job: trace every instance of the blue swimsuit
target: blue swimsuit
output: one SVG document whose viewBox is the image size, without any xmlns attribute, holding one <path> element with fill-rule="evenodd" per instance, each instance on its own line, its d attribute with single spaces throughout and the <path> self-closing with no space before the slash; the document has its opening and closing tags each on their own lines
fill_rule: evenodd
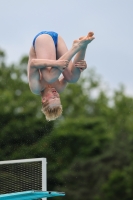
<svg viewBox="0 0 133 200">
<path fill-rule="evenodd" d="M 42 34 L 47 34 L 51 36 L 54 42 L 56 50 L 57 50 L 58 34 L 56 32 L 50 31 L 43 31 L 39 33 L 38 33 L 33 40 L 33 46 L 35 49 L 35 42 L 37 37 Z"/>
</svg>

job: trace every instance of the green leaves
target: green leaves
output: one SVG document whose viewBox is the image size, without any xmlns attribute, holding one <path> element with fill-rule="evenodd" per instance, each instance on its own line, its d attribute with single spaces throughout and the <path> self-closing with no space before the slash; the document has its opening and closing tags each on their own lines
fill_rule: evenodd
<svg viewBox="0 0 133 200">
<path fill-rule="evenodd" d="M 48 190 L 57 190 L 66 192 L 66 200 L 72 199 L 76 200 L 84 198 L 86 200 L 107 200 L 114 199 L 129 200 L 133 196 L 132 191 L 133 183 L 132 179 L 133 173 L 133 152 L 133 103 L 133 99 L 125 94 L 125 90 L 122 86 L 116 91 L 114 91 L 112 96 L 108 95 L 108 88 L 106 88 L 100 76 L 92 69 L 88 70 L 85 76 L 79 80 L 77 84 L 69 84 L 65 91 L 61 94 L 61 98 L 63 107 L 63 114 L 61 118 L 53 122 L 47 122 L 41 111 L 41 100 L 39 96 L 32 94 L 28 86 L 26 70 L 28 58 L 27 56 L 22 57 L 18 65 L 7 66 L 5 62 L 5 53 L 1 51 L 0 54 L 1 63 L 0 68 L 0 160 L 4 160 L 40 157 L 46 157 L 48 162 Z"/>
<path fill-rule="evenodd" d="M 47 123 L 44 116 L 41 111 L 41 103 L 40 97 L 32 94 L 27 83 L 23 80 L 22 76 L 23 72 L 18 69 L 15 65 L 9 66 L 4 66 L 0 67 L 0 78 L 1 82 L 0 87 L 0 129 L 0 147 L 3 148 L 3 153 L 0 154 L 0 160 L 10 159 L 13 154 L 23 145 L 29 146 L 36 142 L 42 137 L 48 134 L 50 130 L 54 123 Z M 19 153 L 21 152 L 17 152 L 16 158 L 20 158 Z M 46 127 L 48 127 L 46 131 Z M 25 68 L 26 71 L 26 65 Z"/>
</svg>

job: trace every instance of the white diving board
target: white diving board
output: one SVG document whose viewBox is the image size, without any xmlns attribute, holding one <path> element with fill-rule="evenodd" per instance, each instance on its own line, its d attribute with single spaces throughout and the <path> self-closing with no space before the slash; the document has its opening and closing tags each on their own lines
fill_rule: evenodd
<svg viewBox="0 0 133 200">
<path fill-rule="evenodd" d="M 31 200 L 45 198 L 52 197 L 61 196 L 65 196 L 65 193 L 64 192 L 48 191 L 36 191 L 32 190 L 30 191 L 18 192 L 14 193 L 2 194 L 0 196 L 0 200 Z"/>
</svg>

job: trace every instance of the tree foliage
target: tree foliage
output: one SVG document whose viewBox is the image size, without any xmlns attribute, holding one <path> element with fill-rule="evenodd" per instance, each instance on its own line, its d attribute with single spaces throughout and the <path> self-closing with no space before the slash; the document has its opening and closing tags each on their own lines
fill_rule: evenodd
<svg viewBox="0 0 133 200">
<path fill-rule="evenodd" d="M 62 117 L 54 122 L 46 122 L 45 118 L 41 112 L 40 97 L 32 94 L 28 85 L 26 72 L 27 56 L 22 57 L 18 65 L 7 65 L 5 61 L 5 54 L 1 49 L 0 54 L 0 100 L 1 104 L 0 115 L 0 160 L 18 159 L 40 157 L 46 157 L 48 162 L 48 190 L 57 190 L 66 192 L 66 200 L 72 199 L 77 200 L 81 199 L 90 200 L 109 200 L 114 199 L 128 200 L 132 199 L 133 195 L 132 189 L 133 185 L 132 177 L 133 173 L 133 101 L 132 97 L 126 95 L 123 86 L 113 92 L 112 96 L 108 96 L 108 89 L 104 86 L 103 80 L 96 73 L 93 69 L 88 70 L 85 77 L 80 79 L 77 84 L 69 84 L 65 91 L 61 94 L 61 98 L 63 106 L 63 113 Z"/>
</svg>

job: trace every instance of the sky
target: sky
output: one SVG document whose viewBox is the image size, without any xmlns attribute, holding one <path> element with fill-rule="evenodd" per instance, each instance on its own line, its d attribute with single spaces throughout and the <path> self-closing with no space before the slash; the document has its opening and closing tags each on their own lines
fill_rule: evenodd
<svg viewBox="0 0 133 200">
<path fill-rule="evenodd" d="M 91 43 L 88 46 L 85 59 L 89 68 L 94 67 L 97 73 L 103 77 L 104 81 L 108 83 L 111 89 L 118 89 L 120 84 L 124 84 L 126 88 L 126 93 L 133 96 L 133 19 L 133 0 L 0 0 L 0 48 L 6 52 L 7 58 L 7 63 L 18 63 L 22 56 L 28 54 L 34 37 L 38 33 L 43 30 L 51 30 L 56 32 L 63 37 L 69 49 L 71 47 L 73 40 L 85 35 L 92 30 L 95 34 L 95 40 Z"/>
</svg>

